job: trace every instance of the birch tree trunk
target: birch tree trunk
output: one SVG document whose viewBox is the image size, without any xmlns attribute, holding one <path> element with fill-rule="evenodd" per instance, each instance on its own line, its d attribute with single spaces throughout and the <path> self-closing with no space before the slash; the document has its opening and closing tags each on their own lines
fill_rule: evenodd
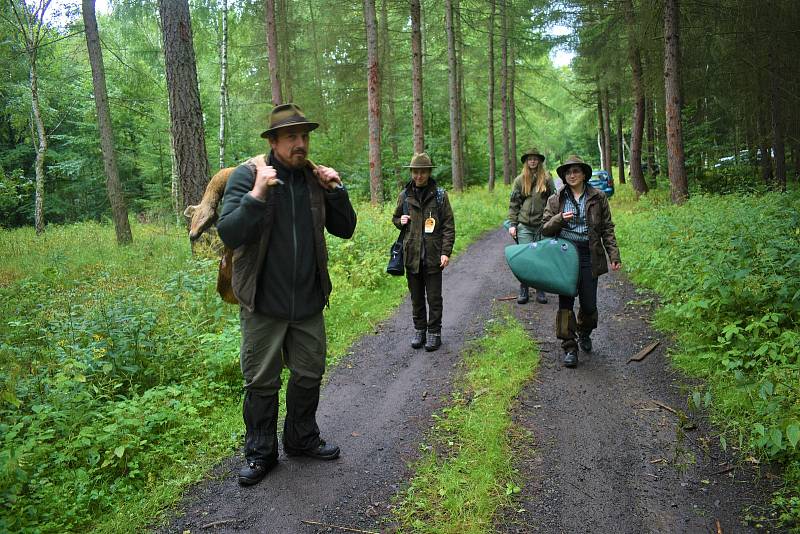
<svg viewBox="0 0 800 534">
<path fill-rule="evenodd" d="M 422 65 L 421 13 L 420 0 L 411 0 L 411 30 L 412 70 L 412 87 L 413 109 L 412 113 L 413 131 L 413 147 L 415 153 L 425 152 L 424 135 L 423 102 Z"/>
<path fill-rule="evenodd" d="M 276 106 L 283 103 L 283 98 L 280 79 L 280 67 L 278 57 L 278 50 L 277 35 L 275 15 L 275 0 L 265 0 L 266 34 L 271 91 L 272 105 Z"/>
<path fill-rule="evenodd" d="M 209 175 L 209 165 L 205 143 L 203 118 L 199 95 L 196 67 L 188 0 L 159 0 L 158 4 L 161 18 L 172 138 L 183 202 L 181 212 L 186 206 L 197 204 L 202 197 Z"/>
<path fill-rule="evenodd" d="M 30 58 L 30 65 L 29 76 L 32 106 L 32 112 L 33 118 L 36 128 L 37 136 L 34 141 L 34 146 L 36 151 L 35 166 L 35 199 L 34 222 L 35 230 L 37 234 L 43 233 L 45 229 L 45 222 L 43 209 L 44 205 L 44 183 L 45 179 L 44 164 L 46 154 L 48 146 L 48 142 L 43 119 L 40 108 L 38 90 L 38 75 L 37 73 L 35 51 Z"/>
<path fill-rule="evenodd" d="M 368 101 L 369 155 L 370 179 L 370 199 L 373 206 L 383 202 L 381 166 L 381 125 L 380 80 L 378 54 L 377 23 L 375 8 L 375 0 L 364 0 L 364 12 L 367 40 L 367 79 Z"/>
<path fill-rule="evenodd" d="M 457 191 L 463 190 L 463 173 L 460 155 L 460 133 L 458 128 L 460 111 L 460 103 L 458 99 L 457 59 L 456 51 L 453 0 L 445 0 L 445 21 L 448 45 L 449 85 L 450 135 L 451 143 L 451 163 L 453 188 Z"/>
<path fill-rule="evenodd" d="M 93 85 L 101 147 L 106 177 L 106 188 L 115 228 L 117 244 L 126 244 L 132 242 L 132 236 L 124 194 L 119 177 L 114 147 L 112 122 L 109 108 L 102 53 L 100 44 L 95 12 L 95 0 L 82 0 L 82 14 L 84 22 L 88 54 L 92 72 Z"/>
<path fill-rule="evenodd" d="M 495 140 L 494 135 L 494 102 L 495 98 L 494 69 L 494 37 L 495 15 L 496 9 L 495 0 L 490 0 L 490 12 L 488 24 L 488 69 L 487 114 L 487 143 L 489 159 L 489 169 L 488 186 L 490 191 L 494 189 L 496 172 Z"/>
<path fill-rule="evenodd" d="M 673 203 L 682 204 L 687 200 L 689 195 L 685 162 L 684 146 L 682 132 L 681 115 L 682 111 L 680 61 L 679 25 L 680 11 L 679 0 L 665 0 L 664 21 L 664 38 L 665 48 L 664 69 L 665 91 L 665 105 L 668 169 L 670 184 L 671 199 Z"/>
<path fill-rule="evenodd" d="M 228 104 L 227 85 L 227 44 L 228 34 L 227 21 L 228 9 L 227 0 L 222 0 L 221 31 L 220 58 L 220 89 L 219 112 L 219 132 L 218 136 L 219 152 L 219 168 L 225 168 L 225 133 L 227 109 Z"/>
</svg>

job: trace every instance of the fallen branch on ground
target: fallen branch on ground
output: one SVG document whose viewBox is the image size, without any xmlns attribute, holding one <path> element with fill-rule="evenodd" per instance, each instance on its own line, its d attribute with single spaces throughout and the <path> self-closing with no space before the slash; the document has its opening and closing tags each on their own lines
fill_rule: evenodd
<svg viewBox="0 0 800 534">
<path fill-rule="evenodd" d="M 379 532 L 363 530 L 355 528 L 333 525 L 315 521 L 309 520 L 301 520 L 301 523 L 329 528 L 339 529 L 340 530 L 365 534 L 380 534 Z"/>
<path fill-rule="evenodd" d="M 647 356 L 660 344 L 660 340 L 657 340 L 644 348 L 638 353 L 629 359 L 626 363 L 630 363 L 632 361 L 641 361 Z"/>
</svg>

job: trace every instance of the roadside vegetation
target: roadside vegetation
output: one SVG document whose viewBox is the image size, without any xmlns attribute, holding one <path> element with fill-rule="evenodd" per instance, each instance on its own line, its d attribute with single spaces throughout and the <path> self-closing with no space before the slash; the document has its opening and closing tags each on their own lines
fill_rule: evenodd
<svg viewBox="0 0 800 534">
<path fill-rule="evenodd" d="M 685 206 L 670 205 L 666 191 L 657 189 L 634 204 L 630 188 L 620 187 L 612 205 L 625 268 L 637 285 L 658 294 L 659 304 L 654 325 L 676 339 L 671 360 L 689 375 L 704 378 L 704 386 L 691 392 L 690 407 L 708 409 L 720 432 L 719 441 L 723 448 L 733 448 L 743 461 L 776 463 L 782 470 L 786 486 L 772 498 L 778 520 L 783 525 L 800 526 L 800 192 L 795 188 L 784 194 L 765 191 L 748 167 L 709 171 L 695 181 L 696 189 Z"/>
<path fill-rule="evenodd" d="M 180 496 L 186 486 L 202 478 L 218 460 L 237 451 L 241 441 L 241 378 L 238 359 L 239 329 L 237 307 L 224 304 L 215 292 L 216 260 L 191 258 L 184 229 L 170 225 L 134 225 L 135 242 L 129 247 L 116 247 L 111 224 L 83 223 L 51 227 L 38 238 L 32 228 L 0 231 L 0 253 L 5 260 L 0 273 L 0 532 L 57 532 L 72 531 L 139 532 Z M 359 223 L 353 240 L 329 239 L 330 261 L 334 290 L 326 318 L 329 337 L 329 365 L 335 364 L 352 342 L 390 314 L 406 294 L 405 277 L 392 278 L 384 273 L 388 250 L 398 231 L 389 223 L 393 204 L 380 209 L 358 204 Z M 457 222 L 457 251 L 503 219 L 509 191 L 501 186 L 493 193 L 478 188 L 451 198 Z"/>
<path fill-rule="evenodd" d="M 525 383 L 532 378 L 540 359 L 538 347 L 517 321 L 509 315 L 504 314 L 488 321 L 484 337 L 477 340 L 463 354 L 463 373 L 455 387 L 450 404 L 434 417 L 435 423 L 425 442 L 420 444 L 422 458 L 414 465 L 415 474 L 407 488 L 398 498 L 394 513 L 402 532 L 481 533 L 490 531 L 494 514 L 498 507 L 510 504 L 512 496 L 520 491 L 513 466 L 510 447 L 511 405 Z"/>
</svg>

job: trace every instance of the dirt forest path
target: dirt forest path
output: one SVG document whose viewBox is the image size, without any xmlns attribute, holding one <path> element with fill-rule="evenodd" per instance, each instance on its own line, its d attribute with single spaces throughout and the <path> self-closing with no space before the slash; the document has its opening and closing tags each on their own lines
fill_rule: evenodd
<svg viewBox="0 0 800 534">
<path fill-rule="evenodd" d="M 711 444 L 709 454 L 704 454 L 705 431 L 686 431 L 686 438 L 676 445 L 676 417 L 653 403 L 653 399 L 683 411 L 683 393 L 665 365 L 663 345 L 640 364 L 625 366 L 625 360 L 648 342 L 652 334 L 639 316 L 641 311 L 625 304 L 636 295 L 622 276 L 606 276 L 600 282 L 601 327 L 595 335 L 596 352 L 572 372 L 559 365 L 559 348 L 553 343 L 552 324 L 557 299 L 551 296 L 549 305 L 502 303 L 517 314 L 544 350 L 540 373 L 522 394 L 516 410 L 515 457 L 524 485 L 517 507 L 503 512 L 496 522 L 498 532 L 713 532 L 717 517 L 726 526 L 725 533 L 746 531 L 736 526 L 742 505 L 765 498 L 738 469 L 725 471 L 733 464 Z M 260 484 L 246 489 L 238 486 L 235 475 L 242 463 L 240 454 L 220 464 L 209 479 L 187 492 L 178 515 L 159 532 L 234 532 L 287 533 L 342 532 L 330 528 L 305 524 L 302 520 L 380 532 L 388 516 L 390 500 L 409 478 L 408 463 L 418 457 L 418 446 L 431 422 L 431 415 L 445 403 L 464 342 L 479 337 L 497 297 L 513 294 L 517 286 L 503 258 L 503 247 L 511 242 L 500 228 L 472 245 L 445 271 L 443 347 L 435 354 L 411 349 L 410 304 L 408 300 L 372 334 L 361 339 L 337 368 L 329 370 L 329 379 L 323 391 L 318 418 L 324 437 L 342 447 L 341 459 L 328 463 L 280 456 L 279 465 Z"/>
</svg>

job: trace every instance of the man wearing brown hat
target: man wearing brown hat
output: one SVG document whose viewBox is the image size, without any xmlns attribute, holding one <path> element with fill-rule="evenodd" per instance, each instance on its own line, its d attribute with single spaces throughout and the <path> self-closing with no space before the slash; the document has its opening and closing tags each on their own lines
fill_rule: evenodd
<svg viewBox="0 0 800 534">
<path fill-rule="evenodd" d="M 455 226 L 453 212 L 446 193 L 431 177 L 433 166 L 431 159 L 426 153 L 415 154 L 407 168 L 411 169 L 411 179 L 400 193 L 392 221 L 398 229 L 403 229 L 403 255 L 407 280 L 412 302 L 413 321 L 415 333 L 410 346 L 416 349 L 424 347 L 428 352 L 440 349 L 443 308 L 442 287 L 442 270 L 448 266 L 455 239 Z"/>
<path fill-rule="evenodd" d="M 283 450 L 288 455 L 302 455 L 321 460 L 333 460 L 339 456 L 339 448 L 321 439 L 316 417 L 321 381 L 325 366 L 326 340 L 323 312 L 331 290 L 324 230 L 338 237 L 351 238 L 356 225 L 356 215 L 338 173 L 332 168 L 314 165 L 308 160 L 309 132 L 317 128 L 317 123 L 308 121 L 300 107 L 294 104 L 282 104 L 271 111 L 269 128 L 260 135 L 271 144 L 265 167 L 254 171 L 253 166 L 241 165 L 231 175 L 226 185 L 223 208 L 216 226 L 222 241 L 234 251 L 232 286 L 239 303 L 242 335 L 240 359 L 245 391 L 243 413 L 246 430 L 245 453 L 247 464 L 239 473 L 239 484 L 248 485 L 258 483 L 277 462 L 278 393 L 281 386 L 281 371 L 284 365 L 290 370 L 286 393 L 286 413 L 283 436 Z"/>
</svg>

